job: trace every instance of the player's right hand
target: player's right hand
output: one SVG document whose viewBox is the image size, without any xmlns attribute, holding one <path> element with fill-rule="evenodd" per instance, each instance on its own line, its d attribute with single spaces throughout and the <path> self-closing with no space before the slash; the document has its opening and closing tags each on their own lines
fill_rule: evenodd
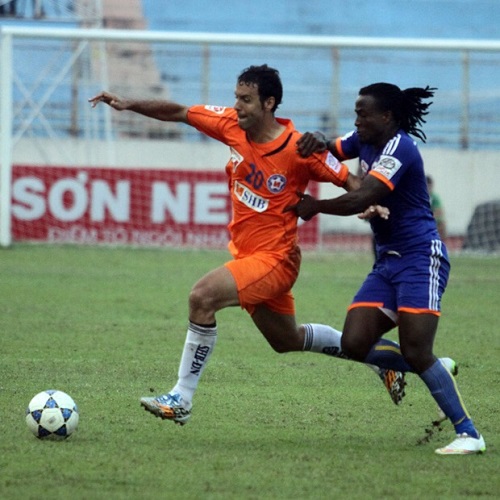
<svg viewBox="0 0 500 500">
<path fill-rule="evenodd" d="M 284 213 L 286 212 L 293 211 L 299 217 L 306 221 L 310 220 L 314 216 L 319 213 L 317 205 L 317 200 L 313 197 L 307 194 L 297 191 L 297 196 L 299 197 L 299 201 L 294 204 L 286 206 L 283 211 Z"/>
<path fill-rule="evenodd" d="M 127 105 L 126 101 L 117 96 L 105 91 L 104 91 L 99 94 L 93 97 L 88 99 L 88 103 L 89 102 L 93 108 L 96 107 L 99 102 L 103 102 L 107 104 L 117 110 L 122 110 L 126 109 Z"/>
</svg>

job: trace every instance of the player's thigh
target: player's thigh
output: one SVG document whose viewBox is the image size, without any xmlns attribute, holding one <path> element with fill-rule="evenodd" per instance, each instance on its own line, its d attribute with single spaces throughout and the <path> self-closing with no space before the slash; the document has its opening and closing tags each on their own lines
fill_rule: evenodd
<svg viewBox="0 0 500 500">
<path fill-rule="evenodd" d="M 273 349 L 279 352 L 297 351 L 303 349 L 303 335 L 300 334 L 294 314 L 284 314 L 273 310 L 264 304 L 258 304 L 254 309 L 252 316 L 252 320 L 259 330 L 264 336 Z"/>
<path fill-rule="evenodd" d="M 359 308 L 379 308 L 386 311 L 389 316 L 392 312 L 394 319 L 397 314 L 397 290 L 391 280 L 391 275 L 389 267 L 385 262 L 378 263 L 373 270 L 368 274 L 358 291 L 356 293 L 348 310 Z"/>
<path fill-rule="evenodd" d="M 273 305 L 273 301 L 283 302 L 281 298 L 286 296 L 294 302 L 290 291 L 298 276 L 300 265 L 300 253 L 297 257 L 292 254 L 285 256 L 272 256 L 265 254 L 258 254 L 228 262 L 224 265 L 231 273 L 236 283 L 240 305 L 252 314 L 255 306 L 266 302 L 272 310 L 283 313 L 293 313 L 293 307 L 289 310 L 279 310 L 279 304 Z"/>
<path fill-rule="evenodd" d="M 375 343 L 386 333 L 395 327 L 394 321 L 377 306 L 360 306 L 349 309 L 344 325 L 341 343 L 343 352 L 348 356 L 354 359 L 360 360 L 364 360 L 366 356 Z"/>
<path fill-rule="evenodd" d="M 401 312 L 399 316 L 399 338 L 402 353 L 418 374 L 422 372 L 432 365 L 435 359 L 433 353 L 434 340 L 438 325 L 439 319 L 439 315 L 434 313 L 414 314 L 416 313 Z"/>
<path fill-rule="evenodd" d="M 369 274 L 358 291 L 349 307 L 343 330 L 342 343 L 342 350 L 349 356 L 359 359 L 363 359 L 371 348 L 379 339 L 384 334 L 396 326 L 397 314 L 396 291 L 386 273 L 386 265 L 378 265 Z"/>
<path fill-rule="evenodd" d="M 441 307 L 441 299 L 447 284 L 450 267 L 446 254 L 441 251 L 441 246 L 437 247 L 430 245 L 430 247 L 403 255 L 395 267 L 394 283 L 397 288 L 397 303 L 399 312 L 412 312 L 420 314 L 434 313 L 439 314 Z"/>
<path fill-rule="evenodd" d="M 216 311 L 226 307 L 238 305 L 239 301 L 236 283 L 230 271 L 224 266 L 220 266 L 203 276 L 193 287 L 190 293 L 189 301 L 191 310 L 198 309 L 202 309 Z"/>
</svg>

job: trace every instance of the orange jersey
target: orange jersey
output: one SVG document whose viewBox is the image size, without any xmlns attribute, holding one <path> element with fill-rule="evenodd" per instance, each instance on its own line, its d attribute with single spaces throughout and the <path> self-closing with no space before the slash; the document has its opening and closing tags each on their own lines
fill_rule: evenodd
<svg viewBox="0 0 500 500">
<path fill-rule="evenodd" d="M 310 180 L 333 183 L 338 186 L 344 186 L 349 173 L 348 168 L 327 152 L 303 158 L 297 153 L 296 143 L 301 135 L 295 128 L 291 120 L 276 119 L 287 128 L 279 137 L 270 142 L 261 144 L 250 141 L 247 137 L 246 132 L 239 127 L 236 111 L 232 108 L 199 105 L 189 108 L 188 115 L 189 124 L 205 134 L 229 146 L 230 150 L 230 158 L 226 166 L 232 203 L 232 219 L 228 227 L 230 232 L 231 240 L 229 248 L 234 257 L 239 258 L 259 252 L 271 252 L 279 254 L 290 251 L 297 243 L 297 217 L 293 211 L 283 213 L 284 208 L 298 202 L 297 191 L 304 192 Z"/>
</svg>

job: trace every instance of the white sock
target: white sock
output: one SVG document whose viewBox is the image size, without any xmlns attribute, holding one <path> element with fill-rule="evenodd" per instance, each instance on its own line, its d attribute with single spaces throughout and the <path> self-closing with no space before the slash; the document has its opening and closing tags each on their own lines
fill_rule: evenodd
<svg viewBox="0 0 500 500">
<path fill-rule="evenodd" d="M 203 372 L 213 350 L 217 339 L 217 326 L 201 326 L 190 322 L 189 325 L 178 372 L 178 381 L 172 391 L 180 393 L 182 397 L 187 404 L 191 404 L 200 377 Z"/>
<path fill-rule="evenodd" d="M 303 350 L 306 351 L 321 353 L 336 357 L 345 358 L 341 350 L 341 332 L 327 325 L 317 324 L 304 324 L 305 334 L 304 345 Z"/>
<path fill-rule="evenodd" d="M 341 352 L 341 340 L 342 332 L 339 331 L 327 325 L 317 324 L 304 324 L 303 326 L 305 329 L 304 351 L 317 352 L 344 359 L 350 359 Z M 380 376 L 381 370 L 379 367 L 367 363 L 366 366 L 372 369 L 376 374 Z"/>
</svg>

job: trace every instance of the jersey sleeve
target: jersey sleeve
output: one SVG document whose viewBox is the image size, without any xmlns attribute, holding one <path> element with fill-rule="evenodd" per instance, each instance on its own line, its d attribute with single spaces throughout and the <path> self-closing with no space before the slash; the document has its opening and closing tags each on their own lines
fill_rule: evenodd
<svg viewBox="0 0 500 500">
<path fill-rule="evenodd" d="M 309 158 L 309 171 L 311 180 L 319 182 L 330 182 L 341 187 L 345 185 L 349 174 L 349 170 L 347 166 L 334 157 L 329 151 L 325 151 L 324 153 L 314 154 Z"/>
<path fill-rule="evenodd" d="M 228 108 L 220 106 L 205 105 L 195 105 L 188 108 L 188 123 L 202 133 L 221 142 L 226 143 L 227 130 L 235 124 L 235 112 L 233 108 Z"/>
<path fill-rule="evenodd" d="M 351 131 L 345 135 L 336 139 L 335 144 L 340 160 L 346 160 L 356 158 L 359 156 L 360 151 L 359 144 L 359 140 L 356 131 Z"/>
<path fill-rule="evenodd" d="M 369 175 L 373 176 L 385 184 L 392 192 L 407 169 L 421 158 L 413 141 L 407 138 L 402 137 L 401 134 L 398 134 L 388 142 L 383 151 L 373 163 Z"/>
</svg>

